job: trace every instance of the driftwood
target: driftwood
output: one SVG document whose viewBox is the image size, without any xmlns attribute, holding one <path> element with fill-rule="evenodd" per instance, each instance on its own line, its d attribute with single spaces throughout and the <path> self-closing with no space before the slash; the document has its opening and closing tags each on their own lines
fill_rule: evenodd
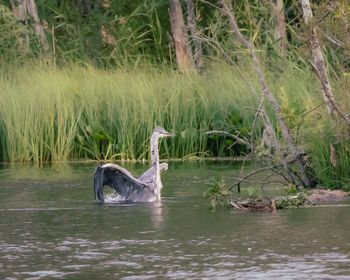
<svg viewBox="0 0 350 280">
<path fill-rule="evenodd" d="M 273 213 L 276 212 L 276 209 L 282 209 L 299 207 L 304 206 L 312 206 L 313 204 L 304 194 L 300 193 L 293 196 L 284 196 L 273 198 L 267 198 L 269 197 L 255 199 L 251 198 L 242 200 L 238 198 L 233 198 L 230 200 L 230 204 L 234 209 L 242 211 L 263 212 L 269 212 Z"/>
<path fill-rule="evenodd" d="M 310 191 L 306 197 L 307 199 L 313 203 L 336 202 L 338 202 L 343 201 L 348 199 L 348 193 L 341 190 L 329 190 L 315 189 L 311 191 Z"/>
<path fill-rule="evenodd" d="M 232 198 L 230 201 L 230 205 L 235 209 L 242 211 L 246 211 L 265 212 L 275 212 L 276 210 L 275 200 L 274 199 L 266 198 L 262 198 L 254 199 L 250 198 L 245 200 L 241 200 L 237 198 Z"/>
<path fill-rule="evenodd" d="M 316 189 L 309 192 L 300 192 L 295 195 L 283 196 L 278 197 L 274 198 L 259 198 L 255 199 L 251 198 L 246 199 L 234 198 L 230 198 L 230 206 L 234 209 L 242 211 L 263 212 L 269 212 L 273 213 L 276 212 L 276 209 L 281 209 L 301 207 L 307 207 L 314 206 L 318 204 L 333 202 L 338 202 L 348 200 L 348 193 L 340 190 L 326 190 Z"/>
</svg>

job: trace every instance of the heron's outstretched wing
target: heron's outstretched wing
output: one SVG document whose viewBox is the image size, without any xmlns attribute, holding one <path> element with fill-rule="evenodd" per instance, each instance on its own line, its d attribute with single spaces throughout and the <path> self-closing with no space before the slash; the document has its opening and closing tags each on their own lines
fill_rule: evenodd
<svg viewBox="0 0 350 280">
<path fill-rule="evenodd" d="M 133 177 L 130 172 L 123 168 L 115 164 L 105 164 L 97 167 L 94 176 L 94 185 L 95 197 L 102 202 L 104 202 L 103 187 L 106 185 L 113 187 L 116 191 L 124 200 L 134 202 L 150 202 L 154 200 L 155 196 L 153 190 L 146 183 L 139 180 Z"/>
<path fill-rule="evenodd" d="M 153 179 L 154 181 L 154 169 L 155 168 L 151 167 L 141 175 L 138 179 L 140 181 L 149 185 L 152 184 L 154 184 Z M 166 171 L 168 168 L 168 164 L 166 163 L 161 163 L 160 165 L 159 163 L 160 172 Z"/>
</svg>

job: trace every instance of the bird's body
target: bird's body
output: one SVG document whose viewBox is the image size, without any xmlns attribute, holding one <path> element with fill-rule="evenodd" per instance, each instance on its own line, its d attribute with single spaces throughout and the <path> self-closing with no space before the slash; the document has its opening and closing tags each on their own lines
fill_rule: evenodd
<svg viewBox="0 0 350 280">
<path fill-rule="evenodd" d="M 94 186 L 95 196 L 100 202 L 104 202 L 103 187 L 107 185 L 115 189 L 120 200 L 131 202 L 150 202 L 159 201 L 162 188 L 162 184 L 160 176 L 161 171 L 167 170 L 168 166 L 166 163 L 159 164 L 158 143 L 159 138 L 164 137 L 169 137 L 174 136 L 174 134 L 167 132 L 162 128 L 156 127 L 152 133 L 151 142 L 151 155 L 152 167 L 142 174 L 139 178 L 135 178 L 129 171 L 116 164 L 109 163 L 97 166 L 94 177 Z"/>
</svg>

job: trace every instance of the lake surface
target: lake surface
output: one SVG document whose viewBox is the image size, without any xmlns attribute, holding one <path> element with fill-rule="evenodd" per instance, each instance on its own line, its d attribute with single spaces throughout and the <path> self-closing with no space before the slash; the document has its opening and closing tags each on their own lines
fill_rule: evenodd
<svg viewBox="0 0 350 280">
<path fill-rule="evenodd" d="M 0 279 L 197 279 L 350 279 L 350 207 L 327 206 L 308 209 L 292 209 L 279 211 L 275 214 L 257 213 L 244 213 L 233 211 L 208 211 L 208 203 L 202 196 L 211 177 L 223 176 L 228 179 L 239 174 L 239 163 L 190 163 L 169 163 L 169 169 L 162 177 L 164 188 L 162 193 L 163 201 L 158 204 L 98 204 L 94 203 L 92 181 L 95 164 L 62 164 L 40 168 L 23 165 L 0 165 Z M 140 175 L 147 165 L 128 165 L 129 170 Z M 264 192 L 276 192 L 276 187 L 265 187 Z"/>
</svg>

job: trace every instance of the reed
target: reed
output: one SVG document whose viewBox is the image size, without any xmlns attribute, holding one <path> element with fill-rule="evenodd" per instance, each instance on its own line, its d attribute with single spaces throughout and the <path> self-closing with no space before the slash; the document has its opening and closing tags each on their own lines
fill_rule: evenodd
<svg viewBox="0 0 350 280">
<path fill-rule="evenodd" d="M 331 135 L 327 135 L 321 138 L 315 134 L 310 136 L 310 141 L 312 144 L 310 147 L 312 158 L 312 166 L 316 173 L 319 185 L 332 189 L 337 189 L 341 188 L 350 191 L 350 179 L 349 181 L 350 173 L 350 146 L 348 142 L 339 142 L 336 138 Z"/>
<path fill-rule="evenodd" d="M 63 68 L 35 63 L 0 73 L 0 86 L 2 90 L 0 97 L 0 161 L 25 162 L 64 161 L 74 159 L 102 159 L 106 160 L 149 159 L 149 137 L 155 125 L 159 125 L 177 133 L 177 137 L 162 142 L 161 153 L 163 157 L 182 158 L 196 156 L 225 156 L 231 143 L 225 138 L 210 139 L 204 132 L 214 129 L 230 131 L 250 131 L 258 100 L 252 95 L 252 88 L 258 89 L 257 83 L 250 69 L 238 70 L 222 63 L 211 65 L 204 74 L 193 73 L 182 75 L 168 68 L 144 66 L 134 70 L 101 70 L 88 65 L 69 65 Z M 305 149 L 310 152 L 318 174 L 325 174 L 322 178 L 336 175 L 341 173 L 325 173 L 325 168 L 330 166 L 327 151 L 332 139 L 319 137 L 320 130 L 315 129 L 315 118 L 318 118 L 317 125 L 321 127 L 329 126 L 328 116 L 323 107 L 317 107 L 321 102 L 318 82 L 310 71 L 298 69 L 293 63 L 288 63 L 282 73 L 266 70 L 270 86 L 282 104 L 283 112 L 291 127 L 294 136 Z M 256 128 L 257 136 L 261 131 L 261 125 Z M 339 158 L 339 164 L 347 161 Z M 349 145 L 344 146 L 340 149 L 348 149 Z"/>
<path fill-rule="evenodd" d="M 167 72 L 151 69 L 144 71 L 102 71 L 89 66 L 84 67 L 72 66 L 62 69 L 49 66 L 37 65 L 24 67 L 9 73 L 2 73 L 0 83 L 3 90 L 1 96 L 1 161 L 60 161 L 74 158 L 141 159 L 148 157 L 148 139 L 154 126 L 162 125 L 179 133 L 179 137 L 172 143 L 165 143 L 163 151 L 172 157 L 177 157 L 206 152 L 204 133 L 213 121 L 223 120 L 234 103 L 231 91 L 244 92 L 246 87 L 239 81 L 235 83 L 229 82 L 225 89 L 217 91 L 220 82 L 213 73 L 205 77 L 196 74 L 183 76 L 169 70 Z"/>
</svg>

